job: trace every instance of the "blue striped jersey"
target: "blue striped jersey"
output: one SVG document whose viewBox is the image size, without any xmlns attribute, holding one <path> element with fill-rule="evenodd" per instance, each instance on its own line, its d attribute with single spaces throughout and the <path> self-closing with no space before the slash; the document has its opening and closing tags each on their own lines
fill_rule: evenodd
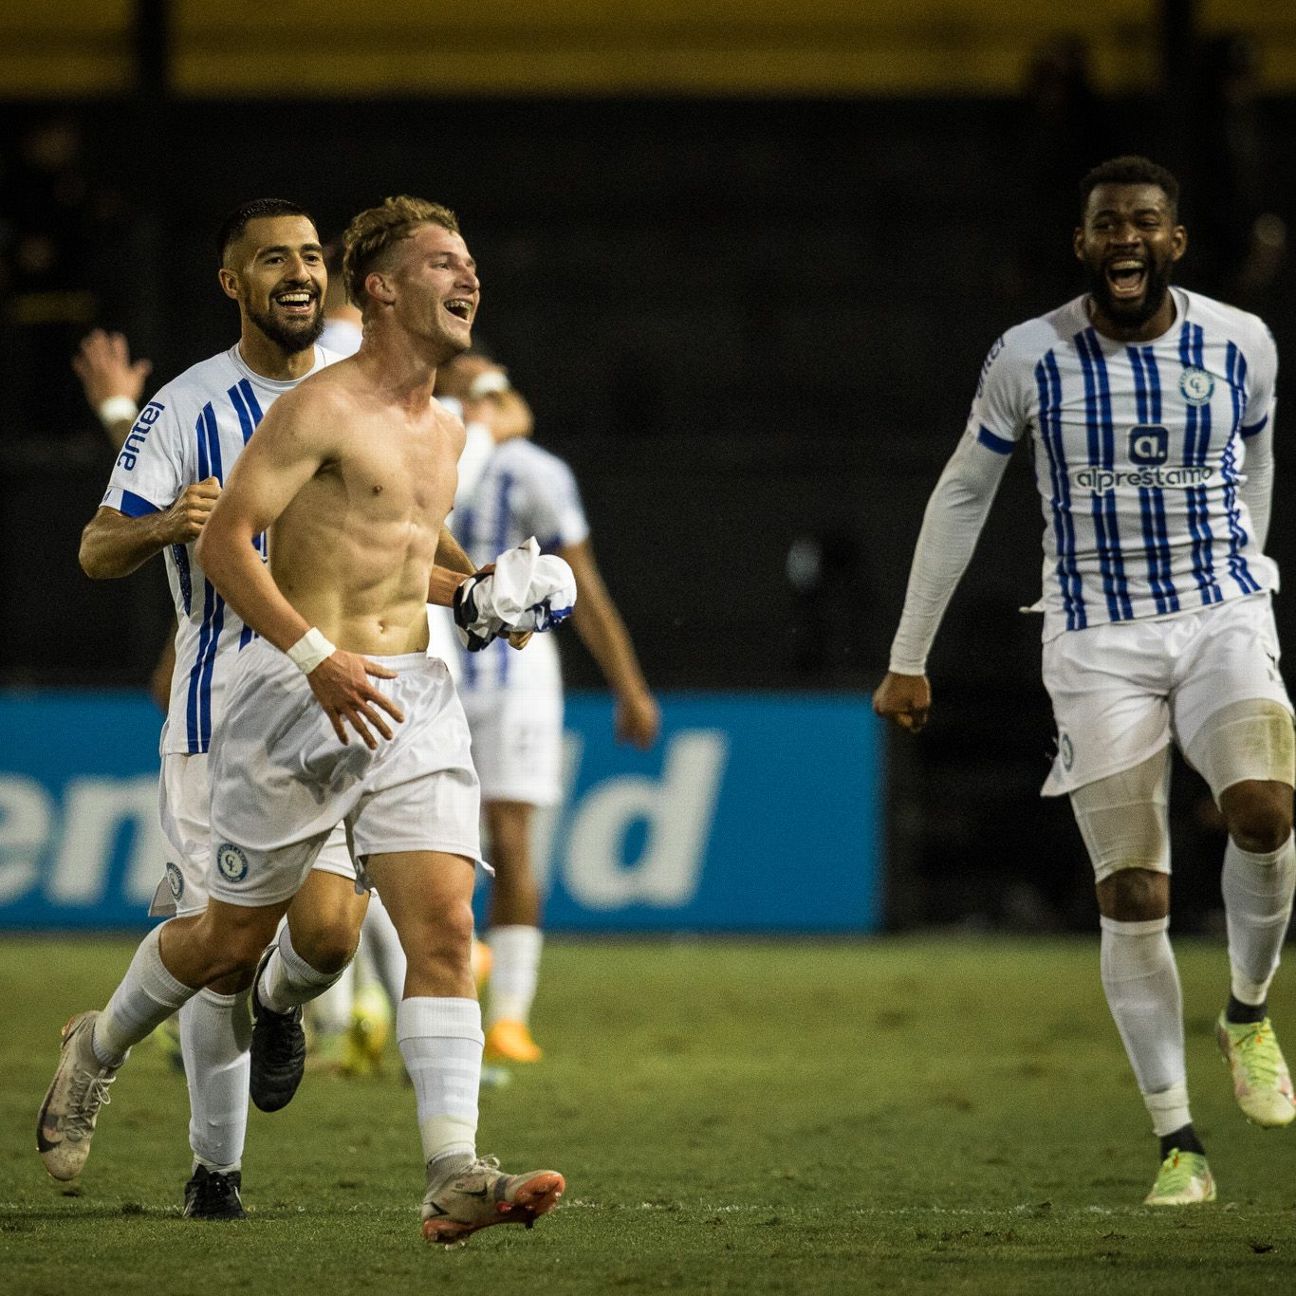
<svg viewBox="0 0 1296 1296">
<path fill-rule="evenodd" d="M 563 460 L 520 436 L 495 446 L 480 475 L 456 495 L 452 532 L 478 567 L 494 561 L 501 552 L 535 536 L 544 552 L 552 553 L 565 546 L 583 542 L 590 533 L 574 474 Z M 462 653 L 458 687 L 463 693 L 508 687 L 559 687 L 557 651 L 553 634 L 535 635 L 522 652 L 511 649 L 503 638 L 479 653 Z"/>
<path fill-rule="evenodd" d="M 188 486 L 214 476 L 222 483 L 266 411 L 279 395 L 297 385 L 295 381 L 274 381 L 253 372 L 242 359 L 236 346 L 192 367 L 164 386 L 142 409 L 116 461 L 102 504 L 132 517 L 166 510 Z M 225 683 L 235 654 L 254 637 L 205 577 L 191 544 L 168 546 L 165 552 L 166 569 L 177 615 L 176 660 L 167 719 L 161 735 L 162 754 L 207 752 L 213 726 L 219 719 Z M 316 346 L 314 373 L 338 357 Z M 256 540 L 264 562 L 267 553 L 264 535 Z"/>
<path fill-rule="evenodd" d="M 1006 455 L 1029 433 L 1044 521 L 1043 607 L 1046 637 L 1103 623 L 1172 615 L 1277 587 L 1277 566 L 1258 550 L 1242 492 L 1247 440 L 1267 427 L 1274 410 L 1277 357 L 1273 338 L 1260 318 L 1196 293 L 1172 288 L 1177 311 L 1171 330 L 1149 343 L 1125 344 L 1101 336 L 1089 322 L 1084 297 L 1012 329 L 994 344 L 983 366 L 966 433 L 989 451 Z"/>
</svg>

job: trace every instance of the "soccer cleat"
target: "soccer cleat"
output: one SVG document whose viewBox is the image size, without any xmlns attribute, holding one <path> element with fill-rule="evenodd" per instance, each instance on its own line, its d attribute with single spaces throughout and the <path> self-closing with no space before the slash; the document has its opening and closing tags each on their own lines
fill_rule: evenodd
<svg viewBox="0 0 1296 1296">
<path fill-rule="evenodd" d="M 1235 1096 L 1244 1115 L 1252 1122 L 1262 1127 L 1275 1128 L 1289 1125 L 1296 1116 L 1296 1104 L 1291 1077 L 1268 1016 L 1258 1023 L 1230 1023 L 1222 1013 L 1217 1022 L 1216 1035 L 1221 1052 L 1231 1071 Z"/>
<path fill-rule="evenodd" d="M 462 1241 L 478 1230 L 498 1224 L 521 1223 L 530 1228 L 536 1219 L 552 1210 L 566 1189 L 563 1175 L 553 1171 L 538 1171 L 520 1175 L 509 1175 L 501 1171 L 494 1157 L 478 1159 L 466 1169 L 427 1192 L 422 1204 L 422 1234 L 429 1243 L 448 1245 Z"/>
<path fill-rule="evenodd" d="M 185 1185 L 183 1216 L 187 1218 L 217 1220 L 239 1220 L 247 1217 L 241 1202 L 241 1172 L 237 1170 L 224 1173 L 210 1171 L 204 1165 L 198 1165 Z"/>
<path fill-rule="evenodd" d="M 535 1044 L 527 1024 L 518 1020 L 502 1019 L 490 1025 L 485 1038 L 485 1056 L 492 1060 L 519 1063 L 536 1063 L 543 1057 L 543 1050 Z"/>
<path fill-rule="evenodd" d="M 60 1060 L 38 1116 L 37 1147 L 47 1171 L 57 1181 L 71 1181 L 78 1177 L 87 1161 L 100 1107 L 109 1103 L 108 1087 L 115 1079 L 116 1069 L 103 1066 L 92 1051 L 91 1039 L 98 1011 L 88 1011 L 73 1016 L 63 1027 Z"/>
<path fill-rule="evenodd" d="M 1151 1191 L 1143 1201 L 1146 1206 L 1172 1206 L 1213 1202 L 1216 1196 L 1216 1187 L 1205 1156 L 1199 1153 L 1184 1152 L 1174 1148 L 1162 1163 Z"/>
<path fill-rule="evenodd" d="M 271 1011 L 261 1003 L 258 992 L 261 977 L 275 947 L 271 945 L 261 957 L 252 987 L 251 1008 L 253 1023 L 250 1051 L 251 1058 L 250 1095 L 257 1108 L 267 1113 L 280 1110 L 290 1102 L 300 1083 L 305 1068 L 306 1046 L 301 1007 L 297 1006 L 282 1014 Z"/>
</svg>

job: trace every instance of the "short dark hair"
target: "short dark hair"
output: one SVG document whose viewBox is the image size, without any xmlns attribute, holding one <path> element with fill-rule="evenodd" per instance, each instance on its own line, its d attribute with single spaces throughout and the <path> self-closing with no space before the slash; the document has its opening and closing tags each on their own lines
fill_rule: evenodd
<svg viewBox="0 0 1296 1296">
<path fill-rule="evenodd" d="M 284 199 L 276 198 L 257 198 L 243 203 L 227 215 L 220 227 L 217 239 L 218 260 L 223 264 L 228 248 L 242 236 L 250 222 L 256 219 L 285 216 L 301 216 L 315 224 L 314 219 L 309 212 L 299 205 Z"/>
<path fill-rule="evenodd" d="M 1079 188 L 1081 203 L 1080 209 L 1082 222 L 1090 195 L 1096 187 L 1106 184 L 1145 184 L 1160 187 L 1166 195 L 1172 217 L 1177 215 L 1179 195 L 1179 184 L 1175 176 L 1167 169 L 1145 157 L 1136 155 L 1124 155 L 1103 162 L 1091 169 L 1080 182 Z"/>
</svg>

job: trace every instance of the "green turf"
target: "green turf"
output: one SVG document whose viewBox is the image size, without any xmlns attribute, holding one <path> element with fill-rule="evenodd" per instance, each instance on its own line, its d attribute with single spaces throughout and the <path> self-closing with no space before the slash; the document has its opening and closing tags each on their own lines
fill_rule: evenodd
<svg viewBox="0 0 1296 1296">
<path fill-rule="evenodd" d="M 101 1004 L 130 952 L 121 941 L 0 941 L 2 1140 L 0 1144 L 0 1292 L 31 1294 L 195 1293 L 204 1296 L 376 1293 L 856 1293 L 1236 1293 L 1296 1290 L 1296 1131 L 1258 1131 L 1236 1111 L 1210 1029 L 1226 985 L 1219 946 L 1180 941 L 1195 1114 L 1221 1188 L 1219 1204 L 1158 1213 L 1137 1205 L 1155 1173 L 1156 1149 L 1097 983 L 1097 942 L 886 940 L 864 943 L 550 943 L 535 1027 L 548 1058 L 482 1098 L 481 1147 L 514 1168 L 558 1167 L 570 1182 L 562 1208 L 532 1231 L 499 1227 L 452 1251 L 426 1248 L 417 1231 L 421 1173 L 410 1096 L 392 1052 L 388 1076 L 359 1082 L 309 1074 L 293 1105 L 273 1117 L 252 1113 L 245 1173 L 246 1224 L 184 1222 L 176 1204 L 188 1168 L 184 1085 L 147 1046 L 139 1049 L 115 1087 L 78 1198 L 63 1196 L 45 1176 L 34 1150 L 34 1114 L 54 1064 L 58 1026 L 71 1011 Z M 1275 1020 L 1296 1040 L 1296 978 L 1285 977 L 1272 998 Z"/>
</svg>

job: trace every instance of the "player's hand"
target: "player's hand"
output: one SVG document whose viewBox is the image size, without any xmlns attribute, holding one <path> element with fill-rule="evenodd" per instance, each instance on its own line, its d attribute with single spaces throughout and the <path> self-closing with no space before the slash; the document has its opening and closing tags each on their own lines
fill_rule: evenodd
<svg viewBox="0 0 1296 1296">
<path fill-rule="evenodd" d="M 873 695 L 873 710 L 881 717 L 892 720 L 900 727 L 915 733 L 921 730 L 927 722 L 931 705 L 931 689 L 926 675 L 905 675 L 888 672 Z"/>
<path fill-rule="evenodd" d="M 349 723 L 370 750 L 376 750 L 378 743 L 369 725 L 385 740 L 392 739 L 392 730 L 382 712 L 399 724 L 405 720 L 400 708 L 371 684 L 368 677 L 387 679 L 396 678 L 396 672 L 356 654 L 338 649 L 306 676 L 312 691 L 328 715 L 337 736 L 343 745 L 350 743 L 343 720 Z"/>
<path fill-rule="evenodd" d="M 654 746 L 660 731 L 660 709 L 652 695 L 646 692 L 633 692 L 618 698 L 615 715 L 615 733 L 618 741 L 628 742 L 641 750 L 646 750 Z"/>
<path fill-rule="evenodd" d="M 184 491 L 163 515 L 163 541 L 167 544 L 185 544 L 197 538 L 210 515 L 221 492 L 221 483 L 214 476 L 186 487 Z"/>
<path fill-rule="evenodd" d="M 106 400 L 115 396 L 126 396 L 139 405 L 145 381 L 152 370 L 151 362 L 142 358 L 131 362 L 127 340 L 123 334 L 96 329 L 86 336 L 72 360 L 72 367 L 83 386 L 88 403 L 96 410 Z"/>
</svg>

